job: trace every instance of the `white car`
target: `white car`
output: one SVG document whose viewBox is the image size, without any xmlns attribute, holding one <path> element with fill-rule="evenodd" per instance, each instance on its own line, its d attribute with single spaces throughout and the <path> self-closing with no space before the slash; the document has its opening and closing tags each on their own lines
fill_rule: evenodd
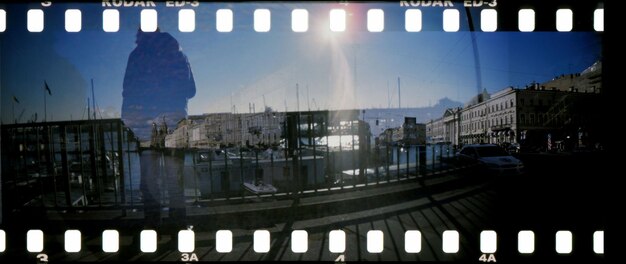
<svg viewBox="0 0 626 264">
<path fill-rule="evenodd" d="M 520 160 L 514 157 L 501 147 L 493 144 L 478 144 L 476 145 L 467 145 L 462 148 L 457 157 L 460 162 L 464 164 L 476 164 L 490 173 L 493 173 L 497 175 L 517 175 L 523 173 L 524 165 Z"/>
</svg>

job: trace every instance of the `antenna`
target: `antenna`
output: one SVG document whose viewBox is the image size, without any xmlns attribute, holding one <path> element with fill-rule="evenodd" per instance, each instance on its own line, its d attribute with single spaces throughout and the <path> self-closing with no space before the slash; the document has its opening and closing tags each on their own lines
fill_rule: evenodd
<svg viewBox="0 0 626 264">
<path fill-rule="evenodd" d="M 298 113 L 300 111 L 299 104 L 299 87 L 297 82 L 296 85 L 296 89 L 297 105 L 297 109 Z"/>
<path fill-rule="evenodd" d="M 389 80 L 387 80 L 387 84 L 388 96 L 388 108 L 391 108 L 391 104 L 390 93 Z"/>
<path fill-rule="evenodd" d="M 90 103 L 90 99 L 88 96 L 87 101 L 87 112 L 88 120 L 90 120 L 91 119 L 90 114 L 91 116 Z"/>
<path fill-rule="evenodd" d="M 264 109 L 264 111 L 266 107 L 267 107 L 265 98 L 265 94 L 262 95 L 263 101 Z"/>
<path fill-rule="evenodd" d="M 310 107 L 309 92 L 309 88 L 307 83 L 306 87 L 307 97 L 307 104 L 308 110 L 310 113 L 311 109 Z"/>
<path fill-rule="evenodd" d="M 400 110 L 401 106 L 401 97 L 400 82 L 400 78 L 399 76 L 397 80 L 398 86 L 398 107 Z"/>
</svg>

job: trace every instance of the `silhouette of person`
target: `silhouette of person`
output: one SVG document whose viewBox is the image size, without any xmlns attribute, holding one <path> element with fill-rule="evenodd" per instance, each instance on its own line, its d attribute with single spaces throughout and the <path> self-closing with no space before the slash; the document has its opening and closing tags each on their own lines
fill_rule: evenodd
<svg viewBox="0 0 626 264">
<path fill-rule="evenodd" d="M 136 46 L 129 56 L 123 84 L 122 120 L 133 132 L 140 142 L 139 148 L 141 173 L 140 188 L 144 205 L 145 223 L 146 227 L 155 228 L 161 226 L 161 208 L 166 205 L 169 207 L 169 216 L 173 223 L 184 221 L 185 214 L 184 193 L 181 183 L 184 155 L 182 149 L 166 148 L 165 139 L 169 128 L 175 128 L 178 121 L 187 117 L 187 101 L 195 95 L 195 83 L 190 65 L 177 40 L 168 33 L 160 32 L 157 28 L 157 32 L 145 32 L 138 30 L 136 36 Z"/>
</svg>

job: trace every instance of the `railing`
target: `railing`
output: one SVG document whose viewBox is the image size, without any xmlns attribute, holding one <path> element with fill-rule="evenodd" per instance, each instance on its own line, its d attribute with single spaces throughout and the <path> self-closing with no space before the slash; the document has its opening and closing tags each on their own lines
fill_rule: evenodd
<svg viewBox="0 0 626 264">
<path fill-rule="evenodd" d="M 30 207 L 65 209 L 104 207 L 121 207 L 135 203 L 138 195 L 131 187 L 139 175 L 132 161 L 137 154 L 137 143 L 132 132 L 118 119 L 104 119 L 102 120 L 88 120 L 2 125 L 2 175 L 4 210 L 18 210 Z"/>
<path fill-rule="evenodd" d="M 449 145 L 360 145 L 353 136 L 341 136 L 350 138 L 353 142 L 350 148 L 341 147 L 337 148 L 315 144 L 320 139 L 310 141 L 314 144 L 300 145 L 291 153 L 287 149 L 277 148 L 273 150 L 252 148 L 206 149 L 184 149 L 184 164 L 179 184 L 186 204 L 236 203 L 250 199 L 265 200 L 290 199 L 295 195 L 317 195 L 397 183 L 449 169 L 453 166 L 447 161 L 453 158 L 453 148 Z M 143 209 L 141 188 L 140 161 L 137 142 L 132 133 L 119 119 L 37 123 L 2 126 L 2 191 L 5 212 L 19 210 L 58 210 Z M 160 204 L 166 207 L 170 201 L 171 186 L 164 186 L 168 181 L 161 179 L 160 188 Z"/>
<path fill-rule="evenodd" d="M 246 151 L 239 149 L 211 150 L 195 150 L 187 154 L 186 166 L 195 173 L 184 177 L 184 187 L 190 201 L 201 203 L 258 198 L 287 199 L 294 193 L 309 194 L 358 188 L 398 182 L 422 176 L 426 174 L 451 169 L 454 165 L 450 162 L 454 157 L 454 151 L 451 145 L 437 144 L 435 145 L 388 146 L 377 146 L 367 150 L 339 151 L 329 151 L 326 146 L 318 147 L 315 154 L 310 149 L 302 150 L 299 156 L 287 157 L 275 151 L 268 155 L 268 150 Z M 254 188 L 245 188 L 244 183 L 269 190 L 274 186 L 275 192 L 255 192 Z M 225 156 L 233 157 L 225 160 Z"/>
</svg>

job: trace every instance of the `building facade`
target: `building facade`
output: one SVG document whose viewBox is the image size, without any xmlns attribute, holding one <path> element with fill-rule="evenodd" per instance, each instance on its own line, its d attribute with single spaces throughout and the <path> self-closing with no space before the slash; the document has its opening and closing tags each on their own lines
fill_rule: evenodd
<svg viewBox="0 0 626 264">
<path fill-rule="evenodd" d="M 248 113 L 244 114 L 222 113 L 209 114 L 198 116 L 192 116 L 179 122 L 176 129 L 166 137 L 165 141 L 166 147 L 175 148 L 216 148 L 222 146 L 240 146 L 265 145 L 267 146 L 279 143 L 282 131 L 282 124 L 285 118 L 284 113 L 276 112 L 270 110 L 260 113 Z"/>
<path fill-rule="evenodd" d="M 506 143 L 515 143 L 542 148 L 547 145 L 556 147 L 560 144 L 579 147 L 589 144 L 592 138 L 589 133 L 597 135 L 599 131 L 591 132 L 598 127 L 596 123 L 600 114 L 594 109 L 599 109 L 599 96 L 602 88 L 601 81 L 601 63 L 597 62 L 579 74 L 563 75 L 541 84 L 533 83 L 522 89 L 509 87 L 490 95 L 485 91 L 471 100 L 463 108 L 446 110 L 442 117 L 434 119 L 427 123 L 426 130 L 428 143 L 450 143 L 454 145 L 485 143 L 501 144 Z"/>
</svg>

